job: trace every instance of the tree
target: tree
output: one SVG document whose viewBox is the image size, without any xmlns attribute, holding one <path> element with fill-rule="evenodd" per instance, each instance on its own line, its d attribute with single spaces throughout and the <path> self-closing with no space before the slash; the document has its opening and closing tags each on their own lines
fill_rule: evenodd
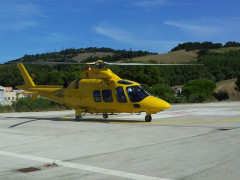
<svg viewBox="0 0 240 180">
<path fill-rule="evenodd" d="M 212 49 L 214 46 L 215 45 L 211 42 L 208 42 L 206 41 L 201 44 L 204 48 L 208 49 Z"/>
<path fill-rule="evenodd" d="M 171 103 L 174 103 L 176 101 L 176 97 L 175 97 L 173 89 L 172 89 L 169 87 L 165 86 L 161 84 L 157 84 L 155 85 L 154 85 L 150 91 L 155 95 L 156 95 L 162 99 L 167 101 Z"/>
<path fill-rule="evenodd" d="M 185 86 L 183 86 L 182 90 L 182 94 L 186 96 L 190 103 L 191 102 L 202 102 L 208 100 L 209 100 L 212 98 L 213 92 L 216 87 L 215 83 L 213 81 L 206 79 L 195 79 L 197 80 L 192 80 L 188 82 Z"/>
<path fill-rule="evenodd" d="M 208 49 L 201 49 L 198 53 L 199 57 L 205 55 L 206 55 L 210 52 L 209 51 Z"/>
<path fill-rule="evenodd" d="M 236 85 L 235 90 L 238 91 L 238 100 L 239 100 L 240 86 L 240 73 L 237 78 L 237 81 L 235 83 Z"/>
<path fill-rule="evenodd" d="M 240 43 L 239 43 L 235 41 L 228 41 L 230 42 L 225 42 L 227 43 L 223 46 L 226 47 L 239 47 L 240 45 Z"/>
</svg>

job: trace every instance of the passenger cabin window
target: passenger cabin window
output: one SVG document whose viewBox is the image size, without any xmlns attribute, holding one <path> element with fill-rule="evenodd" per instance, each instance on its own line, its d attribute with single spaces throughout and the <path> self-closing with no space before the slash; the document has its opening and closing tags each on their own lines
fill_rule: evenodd
<svg viewBox="0 0 240 180">
<path fill-rule="evenodd" d="M 141 101 L 148 96 L 149 96 L 141 87 L 137 86 L 130 86 L 126 88 L 129 98 L 132 102 L 139 102 Z"/>
<path fill-rule="evenodd" d="M 127 101 L 127 99 L 122 86 L 120 86 L 116 88 L 117 101 L 120 103 L 126 103 Z"/>
<path fill-rule="evenodd" d="M 102 97 L 104 102 L 113 102 L 112 93 L 112 91 L 110 90 L 103 90 L 102 93 Z"/>
<path fill-rule="evenodd" d="M 100 91 L 99 90 L 95 90 L 93 93 L 93 95 L 95 102 L 101 102 L 102 101 L 101 98 Z"/>
</svg>

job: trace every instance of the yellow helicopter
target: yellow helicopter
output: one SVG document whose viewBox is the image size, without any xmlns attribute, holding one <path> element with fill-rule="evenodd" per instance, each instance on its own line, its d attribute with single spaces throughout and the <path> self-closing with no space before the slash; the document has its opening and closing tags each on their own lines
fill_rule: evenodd
<svg viewBox="0 0 240 180">
<path fill-rule="evenodd" d="M 44 85 L 35 85 L 24 66 L 22 63 L 18 63 L 17 65 L 23 77 L 25 84 L 21 86 L 17 86 L 18 89 L 22 89 L 29 92 L 32 92 L 32 99 L 35 99 L 38 95 L 68 106 L 75 109 L 75 120 L 80 122 L 83 113 L 99 114 L 103 114 L 103 118 L 107 119 L 109 114 L 126 113 L 137 113 L 146 112 L 145 121 L 150 123 L 152 119 L 151 115 L 164 110 L 170 108 L 170 104 L 167 102 L 154 96 L 144 88 L 141 84 L 128 80 L 122 79 L 110 70 L 105 68 L 105 65 L 114 65 L 113 63 L 109 63 L 99 60 L 94 63 L 86 63 L 88 64 L 95 65 L 99 68 L 94 69 L 90 68 L 80 73 L 80 78 L 72 82 L 66 86 Z M 120 65 L 144 65 L 140 63 L 121 63 Z"/>
</svg>

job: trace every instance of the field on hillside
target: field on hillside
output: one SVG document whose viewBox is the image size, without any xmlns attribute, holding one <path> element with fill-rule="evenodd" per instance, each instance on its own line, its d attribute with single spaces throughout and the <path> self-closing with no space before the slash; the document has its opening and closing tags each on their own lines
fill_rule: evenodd
<svg viewBox="0 0 240 180">
<path fill-rule="evenodd" d="M 163 54 L 153 55 L 144 56 L 131 59 L 134 61 L 141 62 L 143 62 L 153 60 L 158 62 L 159 63 L 179 63 L 183 62 L 196 61 L 198 56 L 198 50 L 192 51 L 179 50 L 177 51 L 171 52 Z"/>
<path fill-rule="evenodd" d="M 198 54 L 199 50 L 190 51 L 182 50 L 177 50 L 179 51 L 175 51 L 163 54 L 151 55 L 144 56 L 133 58 L 132 57 L 131 61 L 140 62 L 156 61 L 158 63 L 180 63 L 185 62 L 196 61 L 198 57 Z M 72 60 L 77 61 L 83 61 L 89 58 L 99 57 L 100 59 L 103 57 L 108 56 L 112 56 L 115 54 L 112 52 L 91 52 L 87 53 L 81 53 L 76 55 L 78 56 L 73 57 Z M 223 53 L 232 50 L 239 50 L 240 48 L 240 47 L 226 47 L 228 48 L 213 49 L 209 49 L 209 52 L 219 53 Z M 123 60 L 119 61 L 117 62 L 123 62 Z"/>
<path fill-rule="evenodd" d="M 228 92 L 229 96 L 229 100 L 238 100 L 238 93 L 234 88 L 236 87 L 235 83 L 237 79 L 235 78 L 233 79 L 232 79 L 221 81 L 217 83 L 216 82 L 217 89 L 216 87 L 215 92 L 217 92 L 217 93 L 222 91 L 223 92 Z"/>
<path fill-rule="evenodd" d="M 209 49 L 210 52 L 218 53 L 222 53 L 233 50 L 240 50 L 240 47 L 224 47 L 226 48 L 213 49 Z"/>
<path fill-rule="evenodd" d="M 92 53 L 81 53 L 76 56 L 72 58 L 72 60 L 77 61 L 82 61 L 88 58 L 98 57 L 101 58 L 105 56 L 112 56 L 115 54 L 111 52 L 94 52 Z"/>
</svg>

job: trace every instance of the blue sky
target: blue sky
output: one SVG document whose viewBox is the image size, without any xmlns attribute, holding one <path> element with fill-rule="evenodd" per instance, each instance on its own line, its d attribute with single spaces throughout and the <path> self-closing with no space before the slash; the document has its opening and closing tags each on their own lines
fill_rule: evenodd
<svg viewBox="0 0 240 180">
<path fill-rule="evenodd" d="M 224 43 L 228 41 L 235 41 L 240 42 L 240 2 L 237 0 L 166 0 L 0 0 L 0 63 L 22 57 L 25 54 L 32 54 L 59 51 L 65 48 L 83 48 L 92 46 L 97 47 L 109 47 L 115 49 L 147 50 L 152 52 L 165 53 L 169 51 L 179 43 L 188 42 L 199 42 L 208 41 Z"/>
</svg>

